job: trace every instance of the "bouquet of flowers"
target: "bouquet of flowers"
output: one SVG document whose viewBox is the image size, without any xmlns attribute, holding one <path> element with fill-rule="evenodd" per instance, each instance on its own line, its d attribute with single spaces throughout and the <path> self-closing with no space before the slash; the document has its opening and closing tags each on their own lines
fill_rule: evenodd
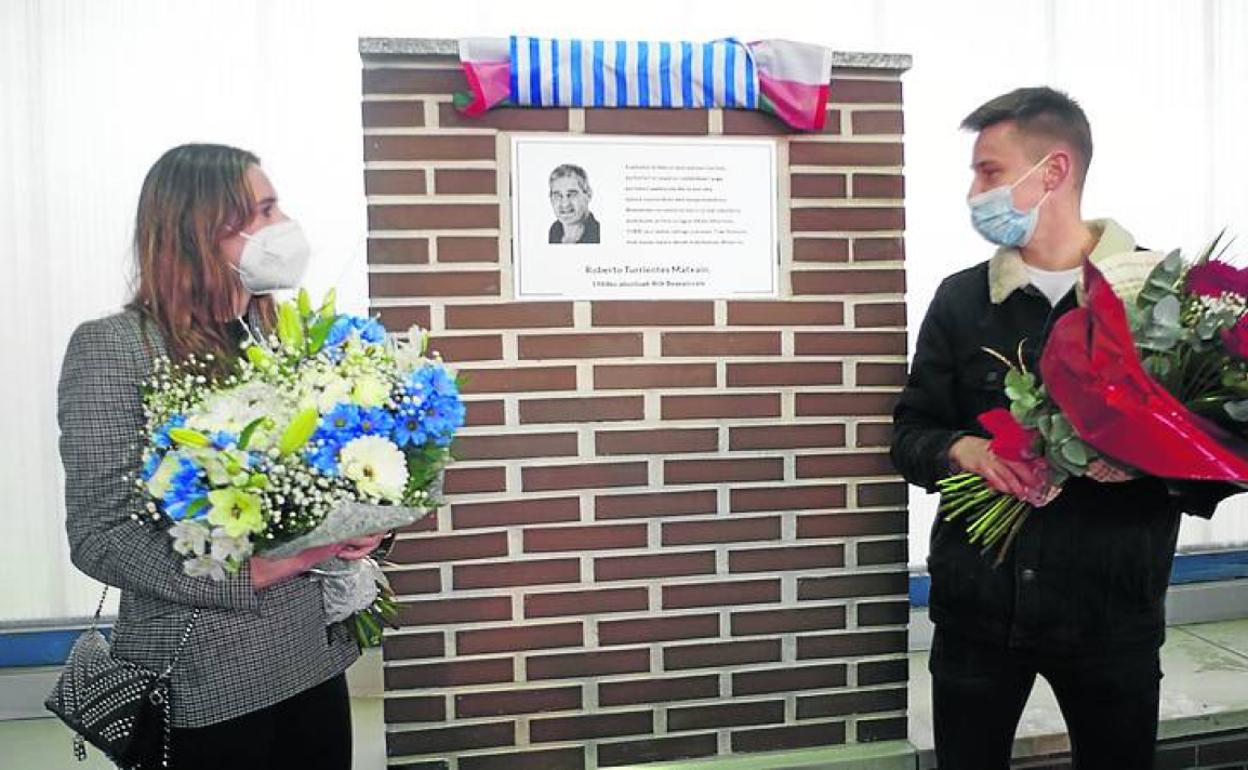
<svg viewBox="0 0 1248 770">
<path fill-rule="evenodd" d="M 456 378 L 438 358 L 425 356 L 427 336 L 414 326 L 404 341 L 391 337 L 377 320 L 335 313 L 333 293 L 315 310 L 305 290 L 296 301 L 278 305 L 276 335 L 247 341 L 225 376 L 210 376 L 212 360 L 191 358 L 177 365 L 161 358 L 144 390 L 147 438 L 140 481 L 150 517 L 167 523 L 172 547 L 183 556 L 186 574 L 222 580 L 255 553 L 278 559 L 310 548 L 408 525 L 439 505 L 441 471 L 450 459 L 450 444 L 465 415 Z M 392 622 L 398 610 L 381 570 L 369 560 L 332 560 L 321 573 L 330 622 L 352 617 L 351 627 L 362 647 L 380 644 L 381 622 Z"/>
<path fill-rule="evenodd" d="M 980 423 L 993 435 L 992 450 L 1005 459 L 1031 463 L 1047 477 L 1046 486 L 1024 501 L 993 490 L 981 477 L 964 473 L 940 481 L 940 513 L 948 520 L 965 518 L 971 540 L 988 550 L 998 545 L 998 564 L 1031 512 L 1053 500 L 1070 476 L 1084 476 L 1109 484 L 1146 474 L 1168 478 L 1241 482 L 1248 479 L 1248 282 L 1248 271 L 1224 260 L 1218 237 L 1193 263 L 1185 262 L 1177 250 L 1154 264 L 1143 280 L 1111 281 L 1090 263 L 1085 266 L 1083 304 L 1057 321 L 1040 357 L 1043 385 L 1020 361 L 1016 364 L 991 350 L 1008 368 L 1004 388 L 1011 407 L 981 414 Z M 1140 266 L 1143 252 L 1122 257 L 1127 264 Z"/>
</svg>

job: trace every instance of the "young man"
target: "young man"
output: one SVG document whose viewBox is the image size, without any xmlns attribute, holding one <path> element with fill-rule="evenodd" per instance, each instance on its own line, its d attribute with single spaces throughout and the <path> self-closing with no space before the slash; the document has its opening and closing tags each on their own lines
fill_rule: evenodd
<svg viewBox="0 0 1248 770">
<path fill-rule="evenodd" d="M 1208 516 L 1226 488 L 1190 485 L 1182 492 L 1156 477 L 1104 484 L 1074 477 L 1054 501 L 1032 513 L 1000 567 L 967 540 L 964 521 L 934 522 L 929 561 L 931 618 L 937 626 L 930 658 L 937 757 L 941 770 L 991 770 L 1008 767 L 1014 732 L 1037 673 L 1053 686 L 1069 730 L 1076 768 L 1152 768 L 1157 725 L 1160 671 L 1158 651 L 1164 635 L 1164 601 L 1182 509 Z M 962 127 L 976 132 L 968 203 L 974 228 L 998 248 L 991 260 L 948 277 L 938 289 L 921 328 L 909 379 L 896 409 L 892 458 L 906 480 L 934 491 L 936 481 L 961 470 L 981 475 L 996 489 L 1026 500 L 1042 487 L 1042 470 L 994 456 L 976 416 L 1008 403 L 1002 390 L 1005 367 L 982 348 L 1014 358 L 1019 352 L 1032 373 L 1054 320 L 1076 305 L 1080 266 L 1137 248 L 1133 236 L 1112 220 L 1083 221 L 1080 200 L 1092 153 L 1091 131 L 1082 109 L 1065 94 L 1044 87 L 1019 89 L 987 102 L 964 119 Z"/>
</svg>

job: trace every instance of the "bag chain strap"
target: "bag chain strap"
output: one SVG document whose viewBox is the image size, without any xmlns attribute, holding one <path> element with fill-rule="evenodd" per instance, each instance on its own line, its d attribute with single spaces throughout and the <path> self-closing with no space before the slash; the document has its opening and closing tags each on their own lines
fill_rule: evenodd
<svg viewBox="0 0 1248 770">
<path fill-rule="evenodd" d="M 156 684 L 149 696 L 151 704 L 161 709 L 163 714 L 162 727 L 162 739 L 161 768 L 170 768 L 171 750 L 171 718 L 168 688 L 170 677 L 188 641 L 194 626 L 201 612 L 201 608 L 195 608 L 185 627 L 168 665 L 160 675 Z M 96 609 L 91 625 L 92 631 L 97 628 L 109 588 L 106 584 Z M 78 761 L 86 761 L 86 751 L 82 736 L 76 735 L 74 745 L 74 752 Z"/>
</svg>

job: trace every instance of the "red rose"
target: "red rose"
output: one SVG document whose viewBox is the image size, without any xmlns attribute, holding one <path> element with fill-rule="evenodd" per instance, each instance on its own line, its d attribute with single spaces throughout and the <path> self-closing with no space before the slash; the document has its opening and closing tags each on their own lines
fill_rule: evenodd
<svg viewBox="0 0 1248 770">
<path fill-rule="evenodd" d="M 1248 360 L 1248 316 L 1243 316 L 1231 329 L 1223 331 L 1222 338 L 1224 346 L 1231 355 L 1242 360 Z"/>
<path fill-rule="evenodd" d="M 1199 296 L 1218 297 L 1225 293 L 1237 294 L 1243 296 L 1248 295 L 1248 269 L 1236 268 L 1228 263 L 1216 260 L 1209 260 L 1191 268 L 1187 274 L 1186 283 L 1186 290 Z"/>
</svg>

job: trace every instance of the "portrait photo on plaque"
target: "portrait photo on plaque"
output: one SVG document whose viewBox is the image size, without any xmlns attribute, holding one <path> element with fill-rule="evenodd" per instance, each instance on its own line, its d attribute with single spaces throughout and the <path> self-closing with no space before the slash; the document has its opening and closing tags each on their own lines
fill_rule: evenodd
<svg viewBox="0 0 1248 770">
<path fill-rule="evenodd" d="M 778 296 L 777 178 L 775 140 L 766 139 L 593 137 L 514 135 L 511 140 L 511 228 L 515 299 L 592 299 L 764 298 Z"/>
</svg>

